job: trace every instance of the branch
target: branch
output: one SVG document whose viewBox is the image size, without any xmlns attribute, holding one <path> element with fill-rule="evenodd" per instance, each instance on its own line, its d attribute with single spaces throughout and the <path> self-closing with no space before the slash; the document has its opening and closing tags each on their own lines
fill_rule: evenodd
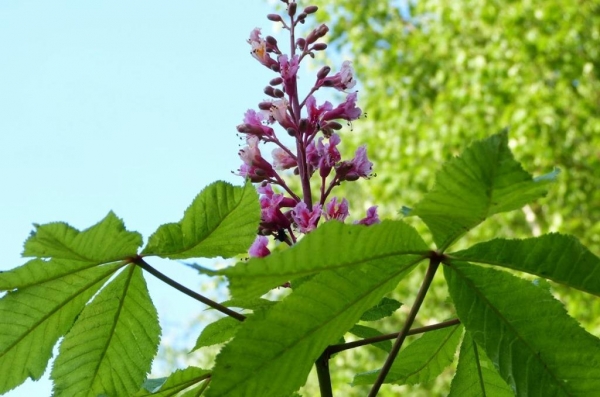
<svg viewBox="0 0 600 397">
<path fill-rule="evenodd" d="M 394 361 L 414 321 L 422 303 L 426 295 L 441 261 L 441 258 L 436 255 L 430 259 L 430 262 L 424 279 L 407 319 L 394 344 L 368 396 L 369 397 L 375 397 L 389 372 Z"/>
<path fill-rule="evenodd" d="M 396 339 L 400 334 L 400 332 L 396 333 L 393 333 L 370 338 L 366 338 L 358 341 L 334 345 L 329 346 L 326 351 L 327 357 L 340 352 L 354 348 L 379 342 L 387 340 Z M 461 323 L 459 319 L 454 319 L 446 321 L 440 323 L 412 329 L 408 331 L 407 336 L 414 335 L 457 325 Z"/>
<path fill-rule="evenodd" d="M 157 270 L 144 261 L 142 257 L 139 256 L 132 260 L 133 263 L 141 267 L 141 268 L 172 287 L 189 296 L 223 313 L 240 321 L 244 321 L 247 317 L 205 297 L 178 283 Z"/>
<path fill-rule="evenodd" d="M 321 397 L 333 397 L 332 386 L 329 369 L 329 361 L 328 363 L 329 356 L 326 349 L 321 356 L 316 360 L 315 365 L 317 370 L 318 380 L 320 391 Z"/>
</svg>

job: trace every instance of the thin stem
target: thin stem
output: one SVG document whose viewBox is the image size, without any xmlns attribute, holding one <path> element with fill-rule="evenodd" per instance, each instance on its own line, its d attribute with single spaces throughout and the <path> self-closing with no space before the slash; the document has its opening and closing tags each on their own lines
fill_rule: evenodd
<svg viewBox="0 0 600 397">
<path fill-rule="evenodd" d="M 333 397 L 332 386 L 329 369 L 329 365 L 328 358 L 326 351 L 316 360 L 315 364 L 317 371 L 319 385 L 321 397 Z"/>
<path fill-rule="evenodd" d="M 393 333 L 370 338 L 366 338 L 358 341 L 329 346 L 326 351 L 329 357 L 334 354 L 350 349 L 397 338 L 400 333 Z M 428 326 L 411 329 L 406 335 L 409 336 L 427 332 L 453 326 L 460 324 L 459 318 L 450 320 Z"/>
<path fill-rule="evenodd" d="M 197 293 L 171 279 L 151 266 L 139 256 L 132 261 L 132 262 L 141 267 L 141 268 L 172 287 L 189 296 L 223 313 L 240 321 L 243 321 L 247 318 L 244 315 L 234 311 Z"/>
<path fill-rule="evenodd" d="M 389 372 L 394 361 L 401 348 L 404 341 L 405 340 L 431 284 L 440 263 L 440 258 L 436 257 L 432 257 L 424 279 L 407 319 L 394 344 L 379 374 L 377 379 L 369 393 L 368 397 L 375 397 Z"/>
</svg>

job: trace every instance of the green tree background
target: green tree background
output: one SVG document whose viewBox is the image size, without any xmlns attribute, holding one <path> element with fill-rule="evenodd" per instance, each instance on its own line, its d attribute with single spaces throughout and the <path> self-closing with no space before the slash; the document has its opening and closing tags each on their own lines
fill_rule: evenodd
<svg viewBox="0 0 600 397">
<path fill-rule="evenodd" d="M 551 232 L 574 234 L 598 256 L 600 249 L 600 1 L 482 1 L 418 0 L 413 3 L 381 0 L 324 0 L 319 2 L 321 20 L 331 28 L 328 44 L 336 46 L 342 58 L 352 59 L 360 85 L 359 103 L 368 116 L 354 123 L 352 133 L 342 132 L 345 157 L 351 156 L 357 146 L 366 143 L 377 174 L 374 180 L 345 185 L 345 191 L 356 213 L 362 206 L 377 204 L 382 217 L 399 218 L 402 206 L 412 207 L 433 184 L 435 173 L 443 162 L 458 154 L 470 141 L 483 138 L 504 128 L 510 129 L 510 144 L 517 158 L 530 173 L 540 175 L 558 168 L 562 171 L 556 184 L 545 199 L 514 212 L 492 218 L 466 236 L 461 246 L 498 237 L 521 238 Z M 370 348 L 340 354 L 330 365 L 338 395 L 366 395 L 366 389 L 347 387 L 352 372 L 380 368 L 384 353 Z M 564 302 L 568 310 L 589 331 L 600 337 L 600 303 L 588 295 L 553 285 L 553 290 Z M 441 321 L 453 315 L 441 277 L 417 318 L 420 326 Z M 437 383 L 423 386 L 383 387 L 381 395 L 396 395 L 400 391 L 412 396 L 446 395 L 451 369 Z M 417 272 L 393 296 L 410 306 L 422 277 L 422 272 Z M 403 313 L 379 328 L 387 333 L 400 329 Z M 406 218 L 422 231 L 426 230 L 417 220 Z M 306 395 L 318 392 L 309 386 Z"/>
</svg>

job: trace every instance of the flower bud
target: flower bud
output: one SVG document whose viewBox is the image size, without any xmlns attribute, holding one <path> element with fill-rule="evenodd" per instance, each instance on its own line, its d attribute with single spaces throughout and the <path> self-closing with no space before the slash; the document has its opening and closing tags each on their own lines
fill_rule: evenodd
<svg viewBox="0 0 600 397">
<path fill-rule="evenodd" d="M 274 91 L 276 90 L 271 86 L 266 86 L 268 87 L 265 87 L 263 92 L 267 95 L 273 97 L 275 97 Z"/>
<path fill-rule="evenodd" d="M 329 30 L 329 29 L 326 24 L 322 24 L 311 32 L 306 39 L 307 44 L 311 44 L 313 43 L 320 38 L 326 35 Z"/>
<path fill-rule="evenodd" d="M 324 78 L 330 73 L 331 69 L 329 66 L 323 66 L 319 71 L 317 74 L 317 78 L 319 79 L 323 79 Z"/>
<path fill-rule="evenodd" d="M 312 46 L 312 50 L 317 51 L 321 51 L 326 49 L 327 48 L 327 44 L 325 43 L 317 43 Z"/>
<path fill-rule="evenodd" d="M 275 86 L 280 85 L 283 81 L 284 80 L 280 77 L 277 77 L 273 79 L 268 83 L 272 86 Z"/>
<path fill-rule="evenodd" d="M 291 2 L 288 7 L 288 14 L 291 18 L 292 17 L 295 15 L 297 8 L 297 3 L 295 2 Z"/>
<path fill-rule="evenodd" d="M 273 96 L 277 98 L 283 98 L 284 96 L 284 92 L 281 90 L 277 89 L 273 89 Z"/>
<path fill-rule="evenodd" d="M 269 44 L 273 46 L 277 46 L 277 40 L 272 36 L 266 36 L 265 41 Z"/>
<path fill-rule="evenodd" d="M 302 13 L 297 16 L 297 20 L 301 23 L 305 23 L 305 18 L 308 16 L 306 15 L 308 14 Z"/>
<path fill-rule="evenodd" d="M 289 128 L 286 130 L 288 134 L 289 135 L 293 137 L 297 136 L 296 135 L 296 130 L 293 128 Z"/>
<path fill-rule="evenodd" d="M 270 66 L 271 70 L 273 70 L 273 71 L 278 73 L 280 72 L 280 68 L 279 63 L 275 62 L 277 63 L 275 63 Z"/>
<path fill-rule="evenodd" d="M 306 132 L 308 124 L 308 120 L 306 118 L 302 118 L 299 123 L 299 131 L 303 133 Z"/>
<path fill-rule="evenodd" d="M 263 101 L 258 104 L 259 109 L 266 111 L 270 110 L 273 104 L 272 103 L 272 102 L 267 101 Z"/>
<path fill-rule="evenodd" d="M 277 14 L 268 14 L 266 18 L 274 22 L 281 22 L 282 20 L 281 16 Z"/>
<path fill-rule="evenodd" d="M 311 14 L 316 12 L 318 9 L 318 7 L 313 5 L 314 6 L 307 6 L 303 11 L 303 13 L 307 14 Z"/>
<path fill-rule="evenodd" d="M 306 40 L 303 38 L 298 38 L 296 41 L 296 45 L 299 50 L 304 50 L 306 46 Z"/>
<path fill-rule="evenodd" d="M 326 125 L 328 129 L 329 128 L 335 130 L 340 130 L 343 126 L 339 122 L 333 121 L 328 121 Z"/>
</svg>

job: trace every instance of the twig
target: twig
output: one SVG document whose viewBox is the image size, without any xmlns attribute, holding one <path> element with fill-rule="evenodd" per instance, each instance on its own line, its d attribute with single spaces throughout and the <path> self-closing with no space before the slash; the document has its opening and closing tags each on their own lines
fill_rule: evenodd
<svg viewBox="0 0 600 397">
<path fill-rule="evenodd" d="M 430 259 L 429 266 L 422 284 L 407 319 L 394 344 L 368 396 L 371 397 L 375 397 L 389 372 L 394 361 L 414 321 L 422 303 L 425 297 L 441 261 L 441 257 L 435 256 Z"/>
<path fill-rule="evenodd" d="M 319 357 L 315 363 L 317 371 L 319 385 L 321 397 L 333 397 L 332 386 L 329 369 L 329 363 L 328 361 L 329 357 L 327 354 L 327 350 L 325 350 L 323 354 Z"/>
<path fill-rule="evenodd" d="M 132 260 L 132 262 L 141 267 L 141 268 L 172 287 L 189 296 L 223 313 L 240 321 L 244 321 L 247 317 L 210 299 L 205 297 L 178 283 L 157 270 L 144 261 L 142 257 L 139 256 Z"/>
</svg>

